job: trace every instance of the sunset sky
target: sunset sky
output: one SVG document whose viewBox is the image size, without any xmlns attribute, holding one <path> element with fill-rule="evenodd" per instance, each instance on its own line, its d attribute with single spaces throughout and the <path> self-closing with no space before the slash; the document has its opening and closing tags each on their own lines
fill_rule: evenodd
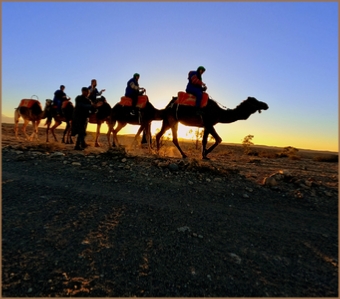
<svg viewBox="0 0 340 299">
<path fill-rule="evenodd" d="M 139 82 L 146 90 L 150 100 L 156 108 L 162 109 L 178 91 L 185 90 L 188 72 L 202 65 L 207 69 L 202 78 L 208 87 L 207 91 L 212 98 L 228 108 L 233 108 L 250 95 L 269 104 L 269 110 L 254 114 L 247 120 L 215 127 L 225 143 L 240 143 L 247 134 L 254 135 L 253 142 L 259 145 L 282 146 L 293 146 L 297 148 L 338 151 L 338 2 L 98 2 L 2 2 L 2 115 L 12 116 L 21 99 L 37 95 L 42 103 L 51 98 L 61 84 L 66 86 L 65 93 L 74 100 L 83 86 L 89 86 L 91 79 L 96 78 L 98 82 L 98 89 L 106 89 L 104 95 L 111 105 L 116 104 L 124 93 L 127 82 L 136 71 L 141 75 Z M 128 125 L 121 133 L 137 133 L 138 126 Z M 185 138 L 187 131 L 194 128 L 181 126 L 179 135 Z M 153 131 L 161 126 L 161 121 L 152 124 Z M 106 124 L 101 131 L 106 132 Z"/>
</svg>

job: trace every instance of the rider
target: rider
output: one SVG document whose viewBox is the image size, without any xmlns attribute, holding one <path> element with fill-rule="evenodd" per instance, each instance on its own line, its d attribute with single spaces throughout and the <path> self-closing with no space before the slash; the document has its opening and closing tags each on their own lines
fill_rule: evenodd
<svg viewBox="0 0 340 299">
<path fill-rule="evenodd" d="M 131 115 L 135 115 L 135 110 L 138 100 L 138 96 L 144 94 L 142 93 L 146 90 L 144 88 L 140 88 L 138 82 L 140 75 L 137 73 L 135 73 L 131 79 L 127 82 L 127 86 L 125 90 L 125 96 L 131 98 L 132 100 L 132 110 L 130 113 Z"/>
<path fill-rule="evenodd" d="M 191 94 L 195 96 L 196 98 L 196 109 L 198 110 L 200 107 L 203 95 L 203 91 L 207 90 L 206 84 L 202 82 L 202 75 L 205 71 L 206 70 L 203 66 L 199 66 L 196 71 L 190 71 L 188 75 L 188 79 L 189 81 L 186 88 L 186 92 Z"/>
<path fill-rule="evenodd" d="M 105 90 L 106 89 L 103 89 L 99 92 L 96 87 L 97 86 L 97 82 L 96 79 L 92 79 L 91 81 L 91 85 L 88 87 L 89 91 L 89 99 L 93 102 L 91 103 L 95 103 L 97 102 L 96 97 L 102 94 Z"/>
<path fill-rule="evenodd" d="M 61 106 L 62 108 L 62 102 L 68 99 L 64 91 L 65 87 L 64 85 L 60 85 L 60 89 L 56 91 L 55 90 L 53 101 L 53 105 L 56 105 L 57 107 L 57 114 L 59 117 L 62 113 Z"/>
</svg>

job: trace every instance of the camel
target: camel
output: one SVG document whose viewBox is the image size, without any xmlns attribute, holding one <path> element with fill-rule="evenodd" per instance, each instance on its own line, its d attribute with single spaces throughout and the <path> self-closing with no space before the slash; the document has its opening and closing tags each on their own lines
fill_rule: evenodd
<svg viewBox="0 0 340 299">
<path fill-rule="evenodd" d="M 100 97 L 96 99 L 96 103 L 101 103 L 97 106 L 97 110 L 96 113 L 92 113 L 89 118 L 89 123 L 96 124 L 97 124 L 97 127 L 95 141 L 95 147 L 99 147 L 100 145 L 98 141 L 100 134 L 100 130 L 101 126 L 105 121 L 109 127 L 109 119 L 111 111 L 111 107 L 109 103 L 108 104 L 104 96 Z"/>
<path fill-rule="evenodd" d="M 162 125 L 160 132 L 156 135 L 157 151 L 160 147 L 160 139 L 167 130 L 171 128 L 173 139 L 172 141 L 180 152 L 183 158 L 187 157 L 180 147 L 178 142 L 177 135 L 178 123 L 188 126 L 203 127 L 204 131 L 202 142 L 203 149 L 201 158 L 209 160 L 207 156 L 216 146 L 222 142 L 222 140 L 213 127 L 218 123 L 231 123 L 240 120 L 245 120 L 249 118 L 249 116 L 257 111 L 261 114 L 261 110 L 266 110 L 269 108 L 267 104 L 258 100 L 253 97 L 249 97 L 235 108 L 233 109 L 222 109 L 217 102 L 209 98 L 206 107 L 202 108 L 202 115 L 197 115 L 195 107 L 185 105 L 181 105 L 174 103 L 177 99 L 177 97 L 173 97 L 169 104 L 166 106 Z M 215 138 L 215 143 L 210 148 L 206 149 L 207 141 L 209 133 Z"/>
<path fill-rule="evenodd" d="M 45 124 L 46 126 L 47 124 L 46 135 L 46 142 L 49 142 L 49 135 L 48 137 L 49 129 L 51 132 L 53 137 L 56 142 L 58 141 L 54 131 L 62 122 L 66 122 L 66 126 L 64 132 L 63 131 L 62 143 L 71 144 L 73 144 L 73 141 L 71 137 L 71 130 L 72 122 L 74 107 L 72 102 L 71 102 L 69 98 L 68 100 L 63 102 L 62 107 L 62 111 L 63 115 L 57 115 L 57 110 L 52 106 L 48 114 L 47 120 Z M 50 127 L 52 118 L 54 119 L 55 123 L 52 127 Z"/>
<path fill-rule="evenodd" d="M 14 119 L 15 124 L 14 128 L 15 134 L 16 139 L 18 139 L 18 124 L 21 116 L 23 118 L 24 122 L 22 130 L 27 140 L 32 141 L 35 137 L 38 141 L 38 127 L 40 123 L 41 119 L 46 119 L 48 111 L 51 107 L 52 100 L 46 99 L 44 110 L 42 108 L 41 104 L 38 100 L 28 99 L 23 99 L 17 108 L 15 108 Z M 30 137 L 26 132 L 26 129 L 29 122 L 32 122 L 33 128 L 33 132 Z"/>
<path fill-rule="evenodd" d="M 149 150 L 151 149 L 151 122 L 154 120 L 162 120 L 162 117 L 164 109 L 158 110 L 147 100 L 145 107 L 140 109 L 136 115 L 131 115 L 130 113 L 132 109 L 131 106 L 125 106 L 118 102 L 111 110 L 109 122 L 109 129 L 107 135 L 108 142 L 110 147 L 110 136 L 112 131 L 113 141 L 112 146 L 115 147 L 119 145 L 117 136 L 118 132 L 128 124 L 137 125 L 141 125 L 136 135 L 135 135 L 133 143 L 135 143 L 143 130 L 145 133 L 147 142 Z M 116 128 L 114 129 L 116 122 L 118 123 Z"/>
</svg>

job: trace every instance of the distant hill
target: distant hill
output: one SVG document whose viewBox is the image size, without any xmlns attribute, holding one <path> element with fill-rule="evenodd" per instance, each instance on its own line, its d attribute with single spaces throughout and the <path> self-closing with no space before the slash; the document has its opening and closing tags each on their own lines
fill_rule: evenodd
<svg viewBox="0 0 340 299">
<path fill-rule="evenodd" d="M 13 124 L 14 122 L 14 116 L 10 117 L 2 114 L 1 119 L 1 123 L 8 123 Z M 13 113 L 14 115 L 14 112 Z"/>
</svg>

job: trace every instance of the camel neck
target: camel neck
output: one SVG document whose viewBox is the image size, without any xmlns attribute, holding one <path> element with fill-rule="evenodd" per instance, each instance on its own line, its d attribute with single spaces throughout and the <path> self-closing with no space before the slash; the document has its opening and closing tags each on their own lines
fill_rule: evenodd
<svg viewBox="0 0 340 299">
<path fill-rule="evenodd" d="M 248 119 L 251 114 L 250 112 L 246 111 L 240 107 L 237 107 L 233 109 L 222 110 L 221 116 L 219 122 L 224 123 L 231 123 L 240 120 L 244 120 Z"/>
</svg>

